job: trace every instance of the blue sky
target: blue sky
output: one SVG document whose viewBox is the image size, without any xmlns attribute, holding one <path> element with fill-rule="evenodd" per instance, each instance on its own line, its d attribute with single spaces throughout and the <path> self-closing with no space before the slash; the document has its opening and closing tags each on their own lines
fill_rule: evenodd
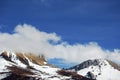
<svg viewBox="0 0 120 80">
<path fill-rule="evenodd" d="M 59 35 L 62 36 L 63 40 L 67 41 L 70 43 L 76 43 L 76 42 L 80 43 L 84 43 L 92 41 L 95 41 L 103 47 L 108 49 L 119 48 L 120 48 L 119 42 L 120 40 L 120 1 L 118 0 L 0 0 L 0 24 L 3 28 L 0 30 L 4 32 L 4 31 L 11 32 L 16 25 L 19 24 L 27 23 L 35 26 L 39 29 L 43 31 L 50 32 L 55 32 Z"/>
<path fill-rule="evenodd" d="M 119 40 L 120 42 L 120 0 L 0 0 L 0 32 L 3 32 L 14 33 L 12 32 L 16 25 L 25 23 L 30 24 L 34 26 L 38 29 L 49 33 L 54 32 L 59 35 L 61 36 L 63 41 L 67 41 L 70 44 L 81 43 L 83 44 L 91 42 L 97 42 L 103 48 L 111 50 L 115 49 L 120 49 Z"/>
<path fill-rule="evenodd" d="M 66 60 L 59 58 L 52 58 L 54 59 L 49 59 L 48 62 L 49 63 L 56 65 L 58 66 L 56 67 L 65 68 L 63 69 L 69 68 L 78 64 L 79 63 L 68 63 L 64 61 Z"/>
</svg>

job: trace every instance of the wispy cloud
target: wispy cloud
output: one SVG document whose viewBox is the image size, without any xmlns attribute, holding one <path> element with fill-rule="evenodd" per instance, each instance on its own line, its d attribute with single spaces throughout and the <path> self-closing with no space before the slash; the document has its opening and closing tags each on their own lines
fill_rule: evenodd
<svg viewBox="0 0 120 80">
<path fill-rule="evenodd" d="M 67 42 L 66 41 L 62 41 L 61 37 L 59 36 L 55 33 L 49 33 L 41 31 L 37 29 L 33 26 L 31 25 L 26 24 L 22 25 L 17 25 L 14 30 L 14 32 L 13 34 L 5 33 L 0 32 L 0 49 L 1 51 L 5 50 L 18 51 L 26 52 L 30 52 L 38 54 L 44 53 L 47 57 L 48 58 L 62 58 L 70 62 L 77 62 L 79 63 L 83 61 L 88 59 L 103 58 L 109 59 L 114 61 L 120 63 L 120 50 L 118 49 L 114 49 L 114 51 L 106 50 L 102 49 L 101 45 L 100 47 L 96 42 L 90 42 L 86 44 L 79 44 L 81 43 L 71 45 Z M 53 44 L 49 41 L 52 41 L 53 43 L 57 43 L 59 44 Z M 58 43 L 59 41 L 60 43 Z"/>
</svg>

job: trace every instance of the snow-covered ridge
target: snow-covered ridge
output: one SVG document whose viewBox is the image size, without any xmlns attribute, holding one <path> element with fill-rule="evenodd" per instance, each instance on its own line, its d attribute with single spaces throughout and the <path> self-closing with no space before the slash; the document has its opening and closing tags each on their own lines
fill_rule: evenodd
<svg viewBox="0 0 120 80">
<path fill-rule="evenodd" d="M 42 58 L 36 55 L 30 54 L 18 53 L 8 52 L 4 51 L 6 52 L 2 52 L 0 56 L 9 61 L 13 62 L 17 64 L 19 64 L 19 62 L 23 63 L 25 65 L 30 65 L 30 61 L 31 62 L 38 65 L 47 65 L 47 60 L 46 62 L 45 58 Z"/>
<path fill-rule="evenodd" d="M 94 79 L 90 79 L 82 76 L 76 73 L 67 71 L 50 65 L 51 64 L 48 64 L 46 60 L 42 55 L 42 57 L 31 54 L 16 53 L 10 52 L 5 52 L 7 51 L 0 53 L 0 80 L 92 80 Z"/>
<path fill-rule="evenodd" d="M 31 54 L 20 53 L 6 52 L 7 51 L 0 53 L 0 80 L 119 80 L 120 73 L 119 69 L 120 67 L 118 65 L 111 61 L 103 59 L 88 60 L 76 66 L 72 67 L 67 70 L 63 70 L 59 68 L 52 66 L 47 62 L 44 56 L 39 56 Z"/>
<path fill-rule="evenodd" d="M 99 80 L 120 80 L 119 75 L 120 77 L 120 72 L 118 68 L 120 67 L 118 65 L 116 69 L 116 64 L 113 62 L 108 60 L 102 59 L 96 59 L 94 60 L 88 60 L 78 65 L 71 68 L 69 69 L 77 71 L 77 73 L 87 77 Z"/>
<path fill-rule="evenodd" d="M 7 51 L 3 52 L 0 54 L 0 61 L 3 61 L 1 62 L 0 63 L 1 66 L 2 64 L 2 67 L 0 67 L 0 74 L 3 75 L 4 75 L 4 77 L 0 77 L 0 79 L 4 78 L 9 77 L 11 73 L 10 73 L 11 71 L 13 76 L 13 74 L 16 75 L 17 77 L 24 76 L 29 77 L 29 76 L 33 78 L 44 79 L 52 76 L 53 75 L 57 75 L 56 71 L 61 69 L 57 68 L 55 68 L 51 66 L 48 66 L 47 62 L 46 60 L 39 57 L 31 54 L 16 53 L 10 52 L 5 52 Z M 7 80 L 6 78 L 5 80 Z"/>
</svg>

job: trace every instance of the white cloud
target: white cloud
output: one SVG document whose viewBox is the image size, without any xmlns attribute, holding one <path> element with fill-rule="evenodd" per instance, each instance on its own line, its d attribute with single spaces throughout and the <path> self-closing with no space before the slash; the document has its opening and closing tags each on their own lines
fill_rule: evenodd
<svg viewBox="0 0 120 80">
<path fill-rule="evenodd" d="M 85 60 L 99 58 L 106 58 L 114 61 L 120 63 L 120 50 L 118 49 L 113 50 L 115 51 L 104 50 L 95 42 L 90 42 L 86 44 L 82 44 L 78 43 L 78 44 L 71 45 L 68 43 L 64 41 L 63 42 L 60 36 L 59 36 L 55 33 L 48 33 L 41 31 L 37 29 L 33 26 L 26 24 L 22 25 L 17 25 L 14 30 L 14 32 L 13 34 L 5 33 L 0 32 L 0 49 L 1 51 L 4 50 L 18 51 L 23 52 L 30 52 L 39 54 L 43 53 L 49 58 L 62 58 L 70 62 L 77 62 L 79 63 Z M 62 42 L 60 43 L 55 45 L 50 43 L 50 40 L 56 43 L 60 41 Z"/>
</svg>

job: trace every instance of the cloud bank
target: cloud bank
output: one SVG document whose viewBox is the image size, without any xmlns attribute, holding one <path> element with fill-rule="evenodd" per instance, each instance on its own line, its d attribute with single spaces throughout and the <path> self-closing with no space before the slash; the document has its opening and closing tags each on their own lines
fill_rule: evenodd
<svg viewBox="0 0 120 80">
<path fill-rule="evenodd" d="M 62 41 L 61 37 L 59 36 L 55 33 L 49 33 L 41 31 L 35 28 L 34 26 L 26 24 L 22 24 L 24 25 L 17 25 L 13 31 L 15 32 L 11 34 L 9 33 L 4 33 L 0 32 L 0 51 L 7 50 L 12 51 L 29 52 L 37 54 L 45 54 L 45 55 L 48 59 L 51 58 L 62 58 L 69 62 L 74 62 L 79 63 L 81 62 L 89 59 L 104 58 L 114 61 L 118 63 L 120 63 L 120 50 L 118 49 L 114 49 L 114 51 L 106 50 L 102 49 L 101 45 L 100 47 L 96 42 L 90 42 L 86 44 L 81 44 L 79 43 L 71 45 L 67 42 L 66 41 Z"/>
</svg>

